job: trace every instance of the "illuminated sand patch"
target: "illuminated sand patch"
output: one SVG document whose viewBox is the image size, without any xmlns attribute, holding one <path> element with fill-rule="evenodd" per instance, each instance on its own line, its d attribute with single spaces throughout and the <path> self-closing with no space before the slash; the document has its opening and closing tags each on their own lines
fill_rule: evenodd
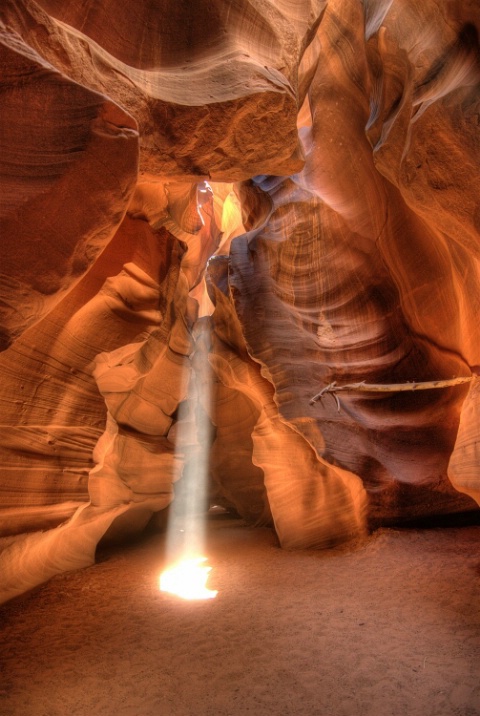
<svg viewBox="0 0 480 716">
<path fill-rule="evenodd" d="M 212 568 L 202 563 L 207 561 L 206 557 L 201 556 L 197 557 L 186 558 L 166 569 L 161 575 L 159 581 L 161 591 L 173 594 L 183 599 L 190 600 L 196 600 L 211 599 L 217 596 L 218 591 L 209 589 L 206 585 L 209 574 Z"/>
</svg>

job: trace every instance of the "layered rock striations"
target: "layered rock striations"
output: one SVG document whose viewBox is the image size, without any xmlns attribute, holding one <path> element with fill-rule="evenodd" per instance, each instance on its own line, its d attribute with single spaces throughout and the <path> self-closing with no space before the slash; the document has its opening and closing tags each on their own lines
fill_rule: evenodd
<svg viewBox="0 0 480 716">
<path fill-rule="evenodd" d="M 475 509 L 480 500 L 479 381 L 480 351 L 479 158 L 480 11 L 474 2 L 322 0 L 278 0 L 138 3 L 134 10 L 111 3 L 5 0 L 0 10 L 1 93 L 0 118 L 1 341 L 0 533 L 3 537 L 1 599 L 8 599 L 60 572 L 92 563 L 100 539 L 120 539 L 165 522 L 171 500 L 184 489 L 206 442 L 209 454 L 210 498 L 254 524 L 272 524 L 285 548 L 323 547 L 356 538 L 375 525 Z M 334 392 L 334 385 L 381 384 L 382 391 Z"/>
</svg>

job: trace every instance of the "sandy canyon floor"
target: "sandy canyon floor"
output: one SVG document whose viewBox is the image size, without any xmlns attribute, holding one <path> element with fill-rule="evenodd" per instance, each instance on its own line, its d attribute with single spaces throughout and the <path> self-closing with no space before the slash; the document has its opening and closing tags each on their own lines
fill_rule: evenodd
<svg viewBox="0 0 480 716">
<path fill-rule="evenodd" d="M 1 607 L 0 716 L 473 716 L 480 714 L 480 526 L 378 531 L 359 547 L 325 552 L 287 552 L 279 549 L 272 531 L 246 528 L 241 521 L 217 517 L 209 522 L 207 552 L 213 568 L 208 586 L 219 590 L 217 598 L 206 602 L 186 602 L 158 591 L 158 576 L 165 561 L 165 538 L 157 535 L 125 548 L 102 552 L 96 565 L 84 571 L 62 575 L 33 592 Z"/>
</svg>

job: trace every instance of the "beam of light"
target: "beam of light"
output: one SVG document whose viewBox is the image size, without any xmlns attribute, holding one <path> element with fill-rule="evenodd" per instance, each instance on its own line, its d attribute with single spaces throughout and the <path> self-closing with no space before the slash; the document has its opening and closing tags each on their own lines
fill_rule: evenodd
<svg viewBox="0 0 480 716">
<path fill-rule="evenodd" d="M 176 483 L 175 498 L 169 512 L 166 546 L 167 566 L 159 579 L 159 587 L 161 591 L 175 594 L 184 599 L 213 599 L 218 591 L 207 588 L 207 581 L 211 570 L 205 556 L 205 536 L 208 507 L 209 457 L 212 440 L 212 425 L 210 421 L 212 393 L 212 370 L 208 361 L 210 342 L 209 318 L 214 308 L 209 298 L 203 281 L 204 290 L 202 296 L 197 295 L 199 287 L 194 288 L 190 295 L 199 301 L 199 318 L 194 329 L 196 340 L 196 348 L 192 360 L 193 369 L 189 378 L 187 368 L 183 379 L 189 380 L 188 391 L 182 390 L 182 394 L 188 393 L 188 399 L 179 405 L 177 422 L 172 433 L 178 465 L 185 465 L 175 478 Z M 196 208 L 202 227 L 196 236 L 214 249 L 216 237 L 220 240 L 215 252 L 226 252 L 233 237 L 245 232 L 240 203 L 233 189 L 233 184 L 211 184 L 204 182 L 199 184 L 196 196 Z"/>
<path fill-rule="evenodd" d="M 176 595 L 183 599 L 213 599 L 218 592 L 207 588 L 207 582 L 211 569 L 205 556 L 205 540 L 209 485 L 209 457 L 212 440 L 212 427 L 209 417 L 212 385 L 211 368 L 208 362 L 209 325 L 208 318 L 199 320 L 196 332 L 196 349 L 193 356 L 186 401 L 180 404 L 174 435 L 177 455 L 182 458 L 177 463 L 183 466 L 181 477 L 175 484 L 175 496 L 169 512 L 166 542 L 167 565 L 159 580 L 159 587 L 161 591 Z"/>
</svg>

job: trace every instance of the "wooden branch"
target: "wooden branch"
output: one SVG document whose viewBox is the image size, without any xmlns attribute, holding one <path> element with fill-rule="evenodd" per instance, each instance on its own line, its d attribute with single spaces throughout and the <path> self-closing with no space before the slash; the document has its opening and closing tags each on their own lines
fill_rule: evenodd
<svg viewBox="0 0 480 716">
<path fill-rule="evenodd" d="M 480 376 L 475 375 L 463 376 L 450 379 L 421 382 L 412 382 L 389 384 L 369 384 L 364 381 L 357 383 L 353 383 L 340 386 L 335 381 L 326 386 L 318 393 L 309 400 L 310 405 L 315 404 L 318 400 L 322 400 L 323 396 L 327 394 L 332 394 L 336 401 L 338 410 L 340 410 L 340 404 L 336 393 L 341 391 L 362 392 L 380 392 L 384 393 L 395 392 L 403 392 L 421 390 L 445 388 L 469 382 Z"/>
</svg>

